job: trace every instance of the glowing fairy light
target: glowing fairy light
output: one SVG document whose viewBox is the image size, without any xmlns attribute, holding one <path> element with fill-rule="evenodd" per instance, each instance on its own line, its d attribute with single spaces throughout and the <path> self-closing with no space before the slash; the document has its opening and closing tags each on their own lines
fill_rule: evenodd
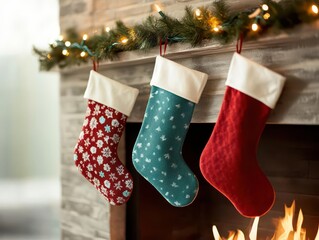
<svg viewBox="0 0 319 240">
<path fill-rule="evenodd" d="M 200 17 L 201 15 L 201 10 L 200 9 L 196 9 L 195 12 L 196 17 Z"/>
<path fill-rule="evenodd" d="M 69 55 L 69 51 L 67 49 L 63 49 L 62 53 L 64 56 L 68 56 Z"/>
<path fill-rule="evenodd" d="M 88 35 L 86 34 L 84 34 L 82 38 L 84 41 L 88 39 Z"/>
<path fill-rule="evenodd" d="M 82 58 L 86 56 L 86 52 L 84 51 L 83 50 L 80 54 L 80 55 Z"/>
<path fill-rule="evenodd" d="M 160 17 L 164 17 L 162 18 L 166 17 L 164 13 L 162 11 L 161 7 L 157 4 L 153 4 L 153 8 L 162 16 Z"/>
<path fill-rule="evenodd" d="M 110 32 L 111 28 L 107 26 L 106 28 L 105 26 L 105 30 L 107 33 Z"/>
<path fill-rule="evenodd" d="M 155 4 L 153 5 L 155 9 L 157 12 L 161 12 L 162 11 L 159 5 L 157 4 Z"/>
<path fill-rule="evenodd" d="M 267 4 L 263 4 L 262 7 L 263 11 L 268 11 L 269 9 L 268 5 Z"/>
<path fill-rule="evenodd" d="M 66 41 L 65 44 L 66 47 L 70 47 L 71 46 L 71 42 L 70 41 Z"/>
<path fill-rule="evenodd" d="M 311 6 L 311 9 L 314 14 L 318 14 L 319 10 L 317 4 L 316 6 L 315 4 Z"/>
<path fill-rule="evenodd" d="M 64 38 L 63 35 L 59 35 L 59 36 L 58 40 L 61 41 L 63 41 Z"/>
<path fill-rule="evenodd" d="M 257 31 L 259 27 L 257 23 L 253 23 L 251 27 L 251 28 L 253 31 Z"/>
<path fill-rule="evenodd" d="M 254 12 L 248 15 L 249 18 L 251 19 L 255 18 L 261 13 L 261 9 L 259 8 L 257 8 Z"/>
<path fill-rule="evenodd" d="M 120 41 L 122 44 L 126 44 L 128 42 L 128 38 L 124 37 L 123 38 L 122 37 Z"/>
<path fill-rule="evenodd" d="M 219 32 L 221 29 L 220 22 L 216 17 L 212 16 L 212 17 L 208 19 L 208 23 L 211 27 L 211 29 L 215 32 Z"/>
<path fill-rule="evenodd" d="M 263 16 L 264 19 L 267 20 L 269 19 L 271 15 L 269 13 L 265 13 Z"/>
</svg>

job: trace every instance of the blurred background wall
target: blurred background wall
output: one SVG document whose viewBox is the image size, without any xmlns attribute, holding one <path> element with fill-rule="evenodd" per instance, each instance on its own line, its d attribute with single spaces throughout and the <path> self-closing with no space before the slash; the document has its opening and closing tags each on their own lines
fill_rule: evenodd
<svg viewBox="0 0 319 240">
<path fill-rule="evenodd" d="M 46 48 L 48 43 L 59 36 L 59 0 L 28 0 L 24 1 L 14 0 L 0 0 L 0 114 L 0 239 L 59 239 L 58 209 L 60 196 L 59 177 L 60 142 L 59 137 L 59 74 L 55 72 L 39 72 L 39 66 L 37 58 L 32 52 L 32 45 Z"/>
</svg>

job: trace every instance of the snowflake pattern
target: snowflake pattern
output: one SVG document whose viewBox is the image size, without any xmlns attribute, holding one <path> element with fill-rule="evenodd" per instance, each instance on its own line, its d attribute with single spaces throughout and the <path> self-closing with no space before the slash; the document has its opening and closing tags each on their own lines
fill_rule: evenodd
<svg viewBox="0 0 319 240">
<path fill-rule="evenodd" d="M 141 129 L 135 144 L 132 155 L 133 163 L 138 172 L 155 187 L 170 204 L 177 207 L 182 207 L 191 203 L 196 197 L 198 190 L 198 182 L 196 177 L 187 166 L 181 154 L 182 147 L 192 116 L 195 104 L 170 92 L 154 86 L 152 86 L 149 100 Z"/>
<path fill-rule="evenodd" d="M 120 138 L 125 127 L 127 116 L 109 107 L 91 100 L 89 100 L 82 130 L 74 151 L 74 162 L 80 172 L 88 181 L 92 183 L 95 187 L 111 204 L 120 205 L 128 201 L 133 188 L 133 179 L 119 159 L 117 155 L 117 146 L 120 140 Z"/>
</svg>

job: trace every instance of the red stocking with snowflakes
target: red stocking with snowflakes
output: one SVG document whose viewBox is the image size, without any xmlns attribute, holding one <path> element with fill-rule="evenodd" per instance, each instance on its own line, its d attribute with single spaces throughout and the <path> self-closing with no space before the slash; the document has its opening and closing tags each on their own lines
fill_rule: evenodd
<svg viewBox="0 0 319 240">
<path fill-rule="evenodd" d="M 94 185 L 97 190 L 113 205 L 120 205 L 127 202 L 132 192 L 133 186 L 133 179 L 128 171 L 118 158 L 117 150 L 119 142 L 125 126 L 127 118 L 130 114 L 138 94 L 138 90 L 122 84 L 106 77 L 94 71 L 91 71 L 86 91 L 83 97 L 88 99 L 88 106 L 82 130 L 74 151 L 74 161 L 78 169 L 85 178 Z"/>
<path fill-rule="evenodd" d="M 274 202 L 275 196 L 274 190 L 267 178 L 263 173 L 258 165 L 256 155 L 259 139 L 263 130 L 270 111 L 274 108 L 284 86 L 285 78 L 278 74 L 236 53 L 235 53 L 232 59 L 226 83 L 226 90 L 220 113 L 212 134 L 202 153 L 200 161 L 200 168 L 203 175 L 210 184 L 227 197 L 241 214 L 248 217 L 252 217 L 264 215 L 272 206 Z"/>
</svg>

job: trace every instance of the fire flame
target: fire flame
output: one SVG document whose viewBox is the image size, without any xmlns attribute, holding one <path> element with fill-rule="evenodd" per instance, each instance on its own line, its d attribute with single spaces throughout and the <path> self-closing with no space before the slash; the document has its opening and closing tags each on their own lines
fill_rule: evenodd
<svg viewBox="0 0 319 240">
<path fill-rule="evenodd" d="M 296 227 L 294 230 L 293 224 L 293 220 L 295 209 L 295 202 L 294 200 L 290 208 L 285 205 L 285 217 L 278 219 L 278 223 L 274 235 L 270 240 L 306 240 L 306 229 L 302 228 L 303 218 L 303 214 L 301 209 L 299 210 Z M 237 230 L 237 232 L 231 231 L 230 230 L 228 238 L 221 237 L 216 226 L 214 224 L 212 228 L 213 235 L 215 240 L 245 240 L 244 234 L 241 230 Z M 259 217 L 255 217 L 248 239 L 253 240 L 257 240 L 257 233 L 258 229 Z M 319 225 L 318 230 L 316 236 L 314 240 L 319 240 Z"/>
</svg>

